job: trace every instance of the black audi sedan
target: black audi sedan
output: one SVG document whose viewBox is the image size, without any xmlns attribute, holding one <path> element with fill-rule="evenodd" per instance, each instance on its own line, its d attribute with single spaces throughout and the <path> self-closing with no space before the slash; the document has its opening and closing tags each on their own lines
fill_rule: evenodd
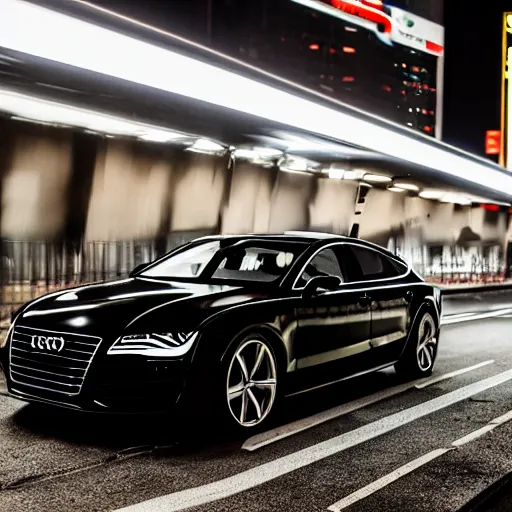
<svg viewBox="0 0 512 512">
<path fill-rule="evenodd" d="M 51 404 L 80 410 L 129 413 L 212 408 L 217 418 L 237 428 L 262 427 L 279 409 L 280 399 L 393 365 L 404 378 L 419 378 L 431 374 L 437 355 L 441 310 L 440 290 L 422 280 L 402 259 L 371 243 L 336 235 L 294 232 L 277 235 L 217 236 L 197 239 L 148 264 L 137 267 L 127 279 L 87 285 L 46 295 L 29 302 L 14 314 L 9 332 L 0 345 L 0 360 L 10 395 L 24 401 Z"/>
</svg>

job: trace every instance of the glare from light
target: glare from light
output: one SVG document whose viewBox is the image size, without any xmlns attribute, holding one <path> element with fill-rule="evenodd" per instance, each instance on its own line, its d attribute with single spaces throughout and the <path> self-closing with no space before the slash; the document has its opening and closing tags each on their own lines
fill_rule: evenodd
<svg viewBox="0 0 512 512">
<path fill-rule="evenodd" d="M 59 296 L 54 300 L 59 301 L 71 301 L 78 300 L 78 295 L 74 292 L 68 292 Z"/>
<path fill-rule="evenodd" d="M 358 171 L 352 170 L 350 171 L 346 171 L 343 178 L 345 179 L 343 180 L 357 180 L 360 178 L 360 174 Z"/>
<path fill-rule="evenodd" d="M 390 177 L 382 175 L 367 173 L 369 174 L 364 174 L 363 179 L 368 182 L 373 183 L 388 183 L 392 181 Z"/>
<path fill-rule="evenodd" d="M 293 127 L 388 155 L 422 166 L 427 162 L 430 167 L 448 175 L 512 196 L 512 176 L 484 160 L 436 141 L 426 135 L 416 134 L 412 137 L 399 125 L 381 119 L 378 125 L 370 119 L 337 110 L 346 106 L 333 100 L 333 107 L 325 106 L 235 73 L 113 31 L 22 0 L 2 0 L 2 14 L 0 18 L 0 46 L 16 51 L 202 101 Z M 284 84 L 292 84 L 276 77 Z"/>
<path fill-rule="evenodd" d="M 263 158 L 275 158 L 277 157 L 282 156 L 282 151 L 276 149 L 263 147 L 255 147 L 254 150 L 257 153 Z"/>
<path fill-rule="evenodd" d="M 253 150 L 249 149 L 238 149 L 233 152 L 233 156 L 236 158 L 245 159 L 250 160 L 255 158 L 259 155 Z"/>
<path fill-rule="evenodd" d="M 394 187 L 405 190 L 410 191 L 419 191 L 419 187 L 416 185 L 410 183 L 396 182 L 394 183 Z"/>
<path fill-rule="evenodd" d="M 238 148 L 233 152 L 233 156 L 236 158 L 248 160 L 252 161 L 269 160 L 277 158 L 283 155 L 282 151 L 270 148 L 260 147 L 255 147 L 253 148 Z"/>
<path fill-rule="evenodd" d="M 280 169 L 286 172 L 294 172 L 303 173 L 315 170 L 319 165 L 318 163 L 304 158 L 293 156 L 286 156 L 281 159 L 278 165 L 279 165 Z"/>
<path fill-rule="evenodd" d="M 388 187 L 387 190 L 393 192 L 405 192 L 406 190 L 404 189 L 392 186 L 393 187 Z"/>
<path fill-rule="evenodd" d="M 215 142 L 205 139 L 200 138 L 194 142 L 191 146 L 186 149 L 186 151 L 208 154 L 217 154 L 225 151 L 225 147 Z"/>
<path fill-rule="evenodd" d="M 419 193 L 419 197 L 425 199 L 435 200 L 440 199 L 444 194 L 445 196 L 446 192 L 438 190 L 424 190 Z"/>
<path fill-rule="evenodd" d="M 98 112 L 71 105 L 30 96 L 7 90 L 0 89 L 0 110 L 12 114 L 14 119 L 50 125 L 81 128 L 89 132 L 114 135 L 136 137 L 141 139 L 162 142 L 166 142 L 184 137 L 183 135 L 167 129 L 133 121 L 119 117 Z"/>
<path fill-rule="evenodd" d="M 178 134 L 161 132 L 163 133 L 153 132 L 154 133 L 149 133 L 139 137 L 140 140 L 151 142 L 166 143 L 174 141 L 178 139 L 183 136 Z"/>
<path fill-rule="evenodd" d="M 89 322 L 88 318 L 84 316 L 80 316 L 82 317 L 77 317 L 70 319 L 67 323 L 72 326 L 75 327 L 82 327 L 86 326 Z"/>
<path fill-rule="evenodd" d="M 339 180 L 343 179 L 345 172 L 346 171 L 340 168 L 330 168 L 328 172 L 329 178 L 331 179 L 335 179 Z"/>
<path fill-rule="evenodd" d="M 440 202 L 445 203 L 451 203 L 460 205 L 464 205 L 468 206 L 472 204 L 472 201 L 466 197 L 462 195 L 451 193 L 450 193 L 443 195 L 439 200 Z"/>
</svg>

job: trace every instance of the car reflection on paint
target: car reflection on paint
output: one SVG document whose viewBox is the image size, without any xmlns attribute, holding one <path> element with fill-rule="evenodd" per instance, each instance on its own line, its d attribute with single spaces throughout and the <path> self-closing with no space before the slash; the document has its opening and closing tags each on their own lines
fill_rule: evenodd
<svg viewBox="0 0 512 512">
<path fill-rule="evenodd" d="M 437 354 L 441 302 L 439 290 L 423 281 L 405 262 L 384 249 L 363 241 L 334 235 L 296 232 L 283 234 L 198 238 L 151 263 L 136 268 L 128 279 L 84 286 L 43 296 L 23 306 L 16 314 L 0 350 L 0 358 L 10 394 L 18 399 L 63 406 L 80 410 L 112 412 L 154 412 L 180 409 L 210 414 L 234 427 L 259 427 L 272 420 L 282 398 L 357 375 L 391 366 L 408 379 L 431 374 Z"/>
</svg>

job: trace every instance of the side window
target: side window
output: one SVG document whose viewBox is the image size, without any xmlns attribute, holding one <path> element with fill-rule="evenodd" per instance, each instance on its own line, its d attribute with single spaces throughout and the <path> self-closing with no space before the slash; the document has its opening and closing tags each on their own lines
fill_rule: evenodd
<svg viewBox="0 0 512 512">
<path fill-rule="evenodd" d="M 350 246 L 350 249 L 354 256 L 355 261 L 353 262 L 354 266 L 356 262 L 360 270 L 359 275 L 359 280 L 366 280 L 385 279 L 399 276 L 401 274 L 406 270 L 401 271 L 398 265 L 395 265 L 393 261 L 376 251 L 362 247 L 354 246 Z M 350 280 L 355 282 L 356 278 Z M 355 271 L 354 274 L 358 275 Z"/>
<path fill-rule="evenodd" d="M 331 248 L 326 248 L 320 252 L 310 260 L 297 282 L 296 287 L 300 288 L 304 287 L 311 278 L 318 276 L 334 276 L 339 277 L 343 282 L 344 280 L 343 273 L 336 252 Z"/>
</svg>

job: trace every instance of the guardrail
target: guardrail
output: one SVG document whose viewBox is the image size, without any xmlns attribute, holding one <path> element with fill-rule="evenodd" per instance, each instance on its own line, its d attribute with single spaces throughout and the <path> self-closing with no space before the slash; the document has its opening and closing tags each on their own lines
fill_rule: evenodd
<svg viewBox="0 0 512 512">
<path fill-rule="evenodd" d="M 141 263 L 151 261 L 180 245 L 200 236 L 211 234 L 207 232 L 187 232 L 185 233 L 174 233 L 165 239 L 115 242 L 92 241 L 79 244 L 49 242 L 0 240 L 0 320 L 10 317 L 11 312 L 24 303 L 45 294 L 62 289 L 94 282 L 126 278 L 132 269 Z"/>
<path fill-rule="evenodd" d="M 135 266 L 143 262 L 150 261 L 180 245 L 197 237 L 212 234 L 210 231 L 173 233 L 165 239 L 116 242 L 92 241 L 78 244 L 49 242 L 0 240 L 0 320 L 11 318 L 10 314 L 22 304 L 39 296 L 62 289 L 99 281 L 106 281 L 125 278 Z M 444 295 L 448 295 L 512 289 L 512 281 L 504 281 L 503 274 L 483 272 L 458 274 L 452 272 L 441 275 L 429 276 L 428 281 L 441 287 Z M 464 281 L 469 284 L 463 286 Z"/>
</svg>

